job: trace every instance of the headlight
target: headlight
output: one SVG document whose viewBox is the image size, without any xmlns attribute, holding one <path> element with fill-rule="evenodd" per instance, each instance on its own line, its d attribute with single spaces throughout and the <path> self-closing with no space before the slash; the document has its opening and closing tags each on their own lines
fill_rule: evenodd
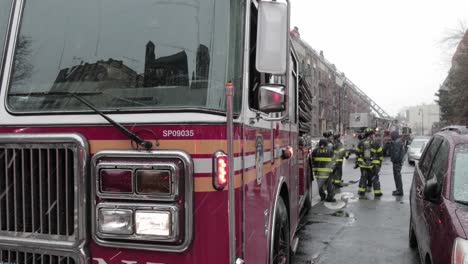
<svg viewBox="0 0 468 264">
<path fill-rule="evenodd" d="M 98 203 L 96 211 L 97 216 L 96 223 L 96 234 L 99 239 L 104 239 L 124 241 L 145 241 L 151 243 L 155 242 L 178 243 L 181 238 L 181 216 L 179 206 L 175 204 L 141 204 L 131 203 L 127 204 L 115 203 Z"/>
<path fill-rule="evenodd" d="M 133 214 L 131 210 L 104 209 L 99 209 L 98 227 L 100 232 L 108 234 L 121 234 L 128 235 L 133 233 L 133 224 L 132 217 L 133 219 Z"/>
<path fill-rule="evenodd" d="M 156 236 L 169 237 L 171 236 L 172 224 L 171 218 L 172 218 L 171 212 L 165 211 L 136 211 L 135 215 L 136 233 L 138 235 L 145 235 Z"/>
<path fill-rule="evenodd" d="M 452 257 L 453 257 L 452 263 L 455 264 L 468 264 L 468 241 L 464 239 L 460 238 L 456 238 L 454 244 Z"/>
</svg>

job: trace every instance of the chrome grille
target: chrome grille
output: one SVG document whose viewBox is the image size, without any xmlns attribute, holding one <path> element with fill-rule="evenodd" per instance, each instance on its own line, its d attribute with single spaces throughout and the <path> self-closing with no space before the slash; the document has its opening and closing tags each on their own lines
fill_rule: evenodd
<svg viewBox="0 0 468 264">
<path fill-rule="evenodd" d="M 22 264 L 73 264 L 77 263 L 73 257 L 64 255 L 46 254 L 37 252 L 29 251 L 31 252 L 25 251 L 20 251 L 14 250 L 7 248 L 0 248 L 0 263 L 6 263 L 13 264 L 11 263 Z"/>
<path fill-rule="evenodd" d="M 34 258 L 46 259 L 52 263 L 62 263 L 63 259 L 49 254 L 50 250 L 57 250 L 61 254 L 66 251 L 80 252 L 86 239 L 86 228 L 85 200 L 86 189 L 85 174 L 87 170 L 88 154 L 89 149 L 86 140 L 78 134 L 0 134 L 0 246 L 19 245 L 11 251 L 16 252 L 26 246 L 41 250 L 41 254 L 35 253 Z"/>
<path fill-rule="evenodd" d="M 74 232 L 73 228 L 74 214 L 74 150 L 74 145 L 62 145 L 51 148 L 44 148 L 37 146 L 25 146 L 10 147 L 0 146 L 0 173 L 4 176 L 0 178 L 0 187 L 3 191 L 0 195 L 0 212 L 9 212 L 1 214 L 0 221 L 0 231 L 6 231 L 53 235 L 72 236 Z"/>
</svg>

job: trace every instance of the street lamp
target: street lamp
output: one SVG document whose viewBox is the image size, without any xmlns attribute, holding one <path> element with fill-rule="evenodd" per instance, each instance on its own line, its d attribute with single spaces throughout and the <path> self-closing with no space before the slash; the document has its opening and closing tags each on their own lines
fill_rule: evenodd
<svg viewBox="0 0 468 264">
<path fill-rule="evenodd" d="M 419 109 L 419 111 L 418 115 L 422 116 L 421 117 L 421 130 L 422 134 L 420 135 L 424 136 L 424 122 L 423 113 L 423 109 Z"/>
</svg>

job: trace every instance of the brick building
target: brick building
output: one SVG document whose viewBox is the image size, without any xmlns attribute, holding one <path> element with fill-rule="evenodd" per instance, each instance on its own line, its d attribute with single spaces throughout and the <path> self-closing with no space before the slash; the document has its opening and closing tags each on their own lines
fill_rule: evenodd
<svg viewBox="0 0 468 264">
<path fill-rule="evenodd" d="M 300 67 L 299 72 L 309 85 L 313 96 L 312 103 L 312 113 L 311 136 L 316 137 L 320 137 L 325 130 L 331 129 L 343 132 L 349 125 L 349 114 L 355 112 L 362 112 L 371 113 L 371 108 L 370 103 L 356 85 L 353 84 L 343 73 L 338 71 L 335 65 L 326 60 L 322 51 L 318 52 L 311 47 L 308 43 L 301 39 L 297 28 L 291 31 L 291 39 L 297 55 Z"/>
</svg>

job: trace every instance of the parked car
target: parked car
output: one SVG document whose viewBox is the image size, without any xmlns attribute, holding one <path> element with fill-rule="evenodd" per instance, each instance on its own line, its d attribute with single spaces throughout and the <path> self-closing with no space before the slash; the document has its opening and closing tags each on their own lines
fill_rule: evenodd
<svg viewBox="0 0 468 264">
<path fill-rule="evenodd" d="M 430 139 L 430 137 L 415 137 L 412 141 L 408 147 L 407 152 L 408 153 L 407 158 L 408 162 L 410 165 L 415 163 L 415 161 L 419 160 L 424 149 L 427 143 Z"/>
<path fill-rule="evenodd" d="M 317 147 L 320 140 L 320 138 L 312 138 L 311 141 L 311 149 L 313 149 Z"/>
<path fill-rule="evenodd" d="M 418 247 L 421 263 L 427 264 L 465 263 L 468 258 L 468 148 L 468 127 L 450 127 L 434 135 L 427 144 L 420 159 L 415 168 L 410 194 L 409 246 L 414 248 Z"/>
</svg>

